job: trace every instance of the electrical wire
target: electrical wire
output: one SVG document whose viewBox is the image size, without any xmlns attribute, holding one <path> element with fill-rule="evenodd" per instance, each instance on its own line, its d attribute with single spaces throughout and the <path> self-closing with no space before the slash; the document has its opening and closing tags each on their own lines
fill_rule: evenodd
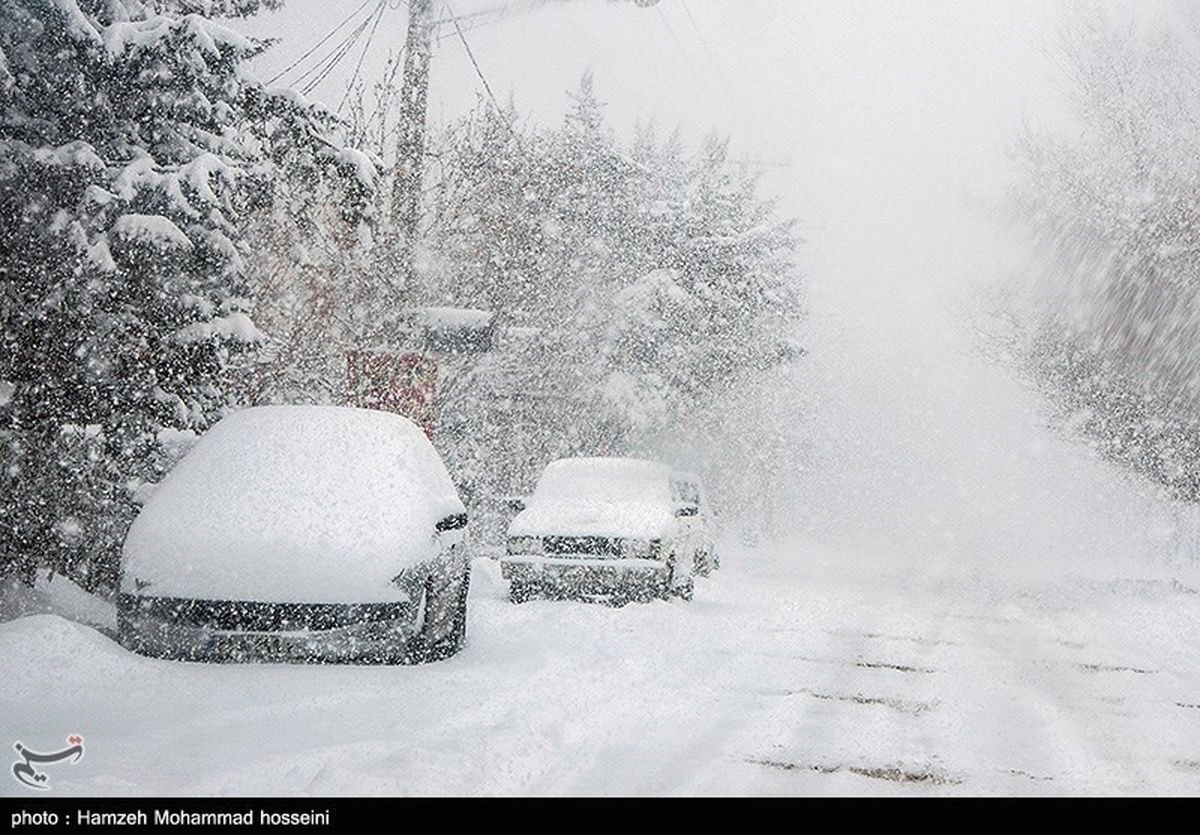
<svg viewBox="0 0 1200 835">
<path fill-rule="evenodd" d="M 452 19 L 456 31 L 466 51 L 468 57 L 488 96 L 497 112 L 502 112 L 497 100 L 488 82 L 481 69 L 456 17 L 453 16 L 453 11 L 447 1 L 446 7 L 451 10 Z"/>
<path fill-rule="evenodd" d="M 696 36 L 703 50 L 716 69 L 721 72 L 721 63 L 718 59 L 714 51 L 711 49 L 687 3 L 687 0 L 679 0 L 680 5 L 683 9 Z"/>
<path fill-rule="evenodd" d="M 324 66 L 301 90 L 306 96 L 321 83 L 353 48 L 379 10 L 385 5 L 387 0 L 379 0 L 377 7 L 355 28 L 327 58 L 316 66 Z M 297 83 L 305 76 L 301 76 L 292 83 Z"/>
<path fill-rule="evenodd" d="M 545 4 L 539 0 L 529 0 L 523 3 L 506 2 L 499 6 L 494 6 L 489 9 L 479 11 L 458 16 L 460 21 L 472 20 L 462 26 L 463 32 L 467 33 L 508 20 L 515 16 L 540 7 Z M 451 23 L 449 19 L 438 21 L 439 24 Z"/>
<path fill-rule="evenodd" d="M 360 23 L 357 27 L 349 32 L 344 38 L 336 43 L 332 49 L 306 70 L 292 79 L 291 86 L 296 86 L 314 74 L 318 74 L 322 72 L 328 62 L 340 55 L 357 36 L 364 24 Z"/>
<path fill-rule="evenodd" d="M 388 6 L 386 2 L 381 2 L 372 26 L 351 77 L 346 87 L 336 112 L 340 114 L 360 73 L 366 53 L 369 49 L 384 12 Z"/>
<path fill-rule="evenodd" d="M 655 7 L 664 26 L 684 61 L 689 67 L 693 74 L 693 78 L 698 80 L 706 95 L 714 106 L 719 106 L 711 88 L 705 78 L 704 74 L 698 72 L 695 64 L 690 54 L 684 47 L 681 41 L 675 32 L 661 6 Z M 688 11 L 685 3 L 684 10 Z"/>
<path fill-rule="evenodd" d="M 364 8 L 372 2 L 372 0 L 365 0 L 361 4 L 320 40 L 291 64 L 268 80 L 267 84 L 272 84 L 299 65 L 310 56 L 360 12 Z"/>
</svg>

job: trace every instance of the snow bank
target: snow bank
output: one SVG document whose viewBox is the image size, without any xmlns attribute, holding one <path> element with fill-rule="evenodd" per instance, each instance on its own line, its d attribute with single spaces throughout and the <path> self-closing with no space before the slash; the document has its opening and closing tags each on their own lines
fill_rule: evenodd
<svg viewBox="0 0 1200 835">
<path fill-rule="evenodd" d="M 670 469 L 660 463 L 633 459 L 611 458 L 576 458 L 552 462 L 545 470 L 526 509 L 514 518 L 509 529 L 509 536 L 520 536 L 556 534 L 650 538 L 663 536 L 673 522 L 670 488 Z"/>
<path fill-rule="evenodd" d="M 422 431 L 404 417 L 381 412 L 332 406 L 257 407 L 232 414 L 208 431 L 152 495 L 132 527 L 125 543 L 123 589 L 133 592 L 135 580 L 143 582 L 146 594 L 195 598 L 249 599 L 273 602 L 376 602 L 394 599 L 398 593 L 390 581 L 402 568 L 435 556 L 440 549 L 433 536 L 435 524 L 447 515 L 465 512 L 443 465 Z"/>
<path fill-rule="evenodd" d="M 108 601 L 89 593 L 65 576 L 39 574 L 32 588 L 12 578 L 0 584 L 0 622 L 36 614 L 52 614 L 114 634 L 116 627 L 115 607 Z"/>
<path fill-rule="evenodd" d="M 0 685 L 0 705 L 10 701 L 14 710 L 36 708 L 34 693 L 44 694 L 53 690 L 69 699 L 86 698 L 88 693 L 103 688 L 121 689 L 128 680 L 131 667 L 139 666 L 139 659 L 89 626 L 73 622 L 56 614 L 31 614 L 0 624 L 0 656 L 5 674 Z M 36 692 L 32 687 L 31 678 L 37 681 Z"/>
<path fill-rule="evenodd" d="M 723 571 L 697 581 L 696 600 L 613 608 L 569 601 L 512 605 L 497 563 L 476 559 L 471 587 L 470 643 L 446 663 L 413 667 L 181 664 L 136 656 L 87 628 L 47 615 L 0 624 L 0 717 L 13 738 L 46 746 L 77 730 L 91 747 L 81 762 L 52 771 L 56 796 L 174 796 L 319 795 L 520 796 L 1095 795 L 1195 795 L 1200 734 L 1196 637 L 1200 632 L 1200 596 L 1130 576 L 1110 589 L 1067 581 L 1014 583 L 1001 565 L 976 573 L 917 572 L 879 552 L 846 552 L 803 539 L 746 550 L 725 542 Z"/>
</svg>

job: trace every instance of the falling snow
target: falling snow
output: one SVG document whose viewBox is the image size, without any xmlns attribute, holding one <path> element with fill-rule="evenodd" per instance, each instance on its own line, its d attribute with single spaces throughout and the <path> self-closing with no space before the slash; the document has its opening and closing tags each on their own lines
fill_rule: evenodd
<svg viewBox="0 0 1200 835">
<path fill-rule="evenodd" d="M 971 4 L 644 0 L 370 0 L 358 7 L 309 0 L 0 0 L 0 716 L 9 739 L 48 744 L 82 727 L 89 756 L 53 773 L 54 791 L 69 795 L 1194 795 L 1200 782 L 1200 305 L 1196 158 L 1200 149 L 1200 14 L 1187 0 Z M 554 539 L 572 541 L 553 562 L 617 577 L 636 562 L 681 594 L 524 596 L 505 561 Z"/>
</svg>

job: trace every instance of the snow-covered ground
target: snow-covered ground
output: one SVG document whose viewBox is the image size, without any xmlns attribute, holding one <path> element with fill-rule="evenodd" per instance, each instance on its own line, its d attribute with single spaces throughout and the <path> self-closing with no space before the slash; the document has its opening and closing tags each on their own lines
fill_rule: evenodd
<svg viewBox="0 0 1200 835">
<path fill-rule="evenodd" d="M 939 794 L 1195 794 L 1200 783 L 1200 593 L 1168 572 L 1011 580 L 970 569 L 889 570 L 878 555 L 837 553 L 802 541 L 778 547 L 728 551 L 721 572 L 697 584 L 696 600 L 612 608 L 582 603 L 540 602 L 510 605 L 495 562 L 476 560 L 468 648 L 449 661 L 418 667 L 207 666 L 159 661 L 131 655 L 93 629 L 45 613 L 0 623 L 0 735 L 51 750 L 70 732 L 84 735 L 87 755 L 77 764 L 48 765 L 54 794 L 652 795 Z M 7 779 L 0 794 L 26 791 Z"/>
</svg>

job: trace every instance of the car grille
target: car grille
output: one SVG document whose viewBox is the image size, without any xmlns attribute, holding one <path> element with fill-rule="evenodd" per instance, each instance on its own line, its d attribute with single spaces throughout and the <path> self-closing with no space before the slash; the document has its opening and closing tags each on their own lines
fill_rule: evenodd
<svg viewBox="0 0 1200 835">
<path fill-rule="evenodd" d="M 365 624 L 400 620 L 409 617 L 411 604 L 406 602 L 351 604 L 274 603 L 250 601 L 205 600 L 121 594 L 117 605 L 125 612 L 164 621 L 179 626 L 228 631 L 267 632 L 296 631 L 321 631 Z"/>
<path fill-rule="evenodd" d="M 574 555 L 585 556 L 620 557 L 620 540 L 616 538 L 595 536 L 548 536 L 543 539 L 545 554 L 559 556 L 570 556 Z"/>
</svg>

